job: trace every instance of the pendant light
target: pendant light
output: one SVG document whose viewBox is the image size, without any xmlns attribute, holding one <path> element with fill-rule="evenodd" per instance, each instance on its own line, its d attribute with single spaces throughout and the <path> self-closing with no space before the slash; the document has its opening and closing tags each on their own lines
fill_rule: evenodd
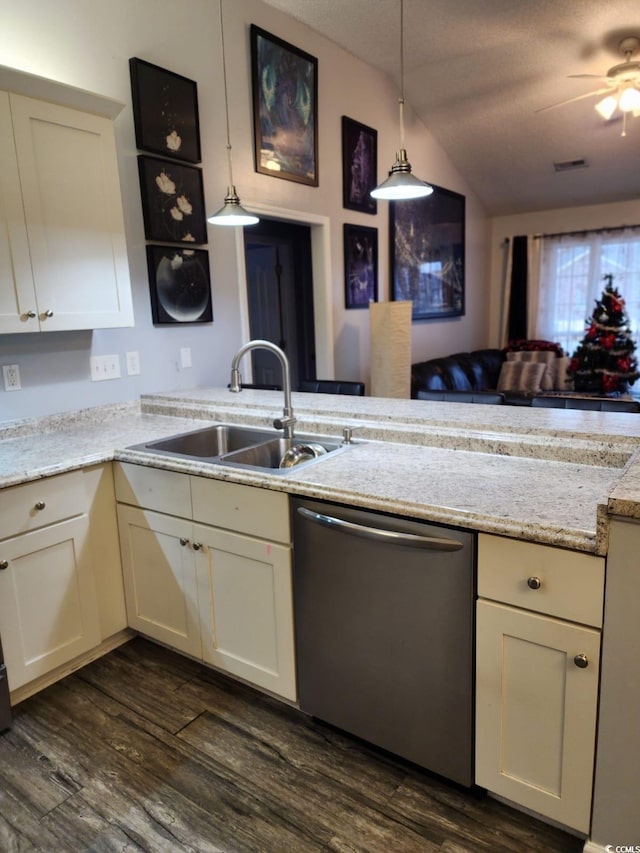
<svg viewBox="0 0 640 853">
<path fill-rule="evenodd" d="M 405 200 L 428 196 L 433 192 L 433 187 L 414 176 L 411 171 L 411 166 L 407 159 L 407 153 L 404 147 L 404 57 L 403 42 L 404 20 L 403 8 L 404 0 L 400 0 L 400 94 L 399 101 L 400 123 L 400 147 L 396 155 L 396 159 L 389 173 L 389 177 L 371 192 L 371 196 L 377 199 L 390 200 Z"/>
<path fill-rule="evenodd" d="M 223 207 L 207 218 L 207 222 L 214 225 L 229 226 L 242 226 L 256 224 L 259 220 L 257 216 L 248 212 L 242 207 L 233 182 L 230 134 L 227 83 L 224 38 L 222 4 L 223 0 L 219 0 L 221 45 L 225 106 L 228 165 L 229 181 Z"/>
</svg>

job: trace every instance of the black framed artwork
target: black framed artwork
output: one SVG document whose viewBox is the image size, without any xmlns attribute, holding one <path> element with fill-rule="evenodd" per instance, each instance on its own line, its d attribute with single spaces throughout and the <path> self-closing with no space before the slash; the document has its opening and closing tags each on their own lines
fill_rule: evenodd
<svg viewBox="0 0 640 853">
<path fill-rule="evenodd" d="M 370 194 L 377 184 L 377 131 L 350 118 L 342 115 L 343 207 L 369 214 L 377 214 L 377 202 Z"/>
<path fill-rule="evenodd" d="M 343 225 L 344 248 L 345 304 L 347 309 L 356 308 L 367 308 L 371 302 L 376 302 L 378 297 L 378 232 L 376 228 L 347 224 Z"/>
<path fill-rule="evenodd" d="M 145 235 L 146 239 L 164 242 L 171 242 L 205 244 L 207 239 L 202 173 L 199 168 L 138 154 L 139 171 Z"/>
<path fill-rule="evenodd" d="M 318 64 L 316 58 L 252 24 L 250 30 L 254 127 L 254 159 L 256 172 L 318 187 L 318 151 L 317 128 L 318 100 Z"/>
<path fill-rule="evenodd" d="M 412 300 L 412 320 L 419 320 L 460 316 L 465 314 L 465 196 L 434 185 L 434 193 L 419 199 L 391 202 L 389 217 L 390 249 L 392 296 L 394 300 Z"/>
<path fill-rule="evenodd" d="M 213 322 L 208 250 L 152 245 L 147 245 L 147 257 L 153 324 L 194 323 Z"/>
<path fill-rule="evenodd" d="M 194 81 L 135 57 L 129 60 L 136 145 L 138 149 L 144 150 L 167 157 L 192 163 L 201 163 L 201 157 L 197 85 Z"/>
</svg>

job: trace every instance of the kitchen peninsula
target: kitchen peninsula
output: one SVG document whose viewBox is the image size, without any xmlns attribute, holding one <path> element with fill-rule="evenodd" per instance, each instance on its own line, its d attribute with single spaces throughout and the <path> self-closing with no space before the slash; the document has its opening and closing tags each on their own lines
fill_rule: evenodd
<svg viewBox="0 0 640 853">
<path fill-rule="evenodd" d="M 223 467 L 186 460 L 170 460 L 127 448 L 138 443 L 219 422 L 268 427 L 281 408 L 280 393 L 249 390 L 233 396 L 225 389 L 200 389 L 169 394 L 149 395 L 134 403 L 0 426 L 0 484 L 7 496 L 17 489 L 60 474 L 111 465 L 169 471 L 200 483 L 209 480 L 347 504 L 476 531 L 479 536 L 479 594 L 487 608 L 510 616 L 530 607 L 537 623 L 579 624 L 579 630 L 596 642 L 595 660 L 591 657 L 588 670 L 576 661 L 575 673 L 586 672 L 596 683 L 592 712 L 595 727 L 598 653 L 602 615 L 604 557 L 608 555 L 610 534 L 617 524 L 634 528 L 633 519 L 640 518 L 640 420 L 636 415 L 558 410 L 509 410 L 497 407 L 294 393 L 293 402 L 300 432 L 340 437 L 345 426 L 353 431 L 353 445 L 342 454 L 281 475 Z M 511 559 L 560 559 L 567 554 L 596 590 L 596 613 L 544 611 L 513 599 L 509 590 L 483 592 L 483 560 L 501 561 L 502 548 L 518 548 L 504 556 L 505 567 Z M 589 796 L 577 817 L 563 819 L 541 805 L 533 809 L 588 834 L 591 784 L 588 780 Z M 611 618 L 605 602 L 603 679 L 607 678 L 607 624 Z M 600 741 L 610 713 L 601 702 Z M 581 599 L 587 595 L 572 586 L 571 598 Z M 596 791 L 607 783 L 596 774 Z M 608 759 L 601 745 L 598 761 Z M 574 678 L 573 665 L 567 681 Z"/>
</svg>

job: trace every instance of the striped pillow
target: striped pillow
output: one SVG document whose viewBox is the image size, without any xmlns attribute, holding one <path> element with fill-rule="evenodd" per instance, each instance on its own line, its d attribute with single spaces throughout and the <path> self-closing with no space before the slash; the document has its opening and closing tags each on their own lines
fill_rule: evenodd
<svg viewBox="0 0 640 853">
<path fill-rule="evenodd" d="M 529 393 L 538 393 L 542 390 L 541 382 L 547 366 L 540 362 L 516 360 L 507 360 L 502 365 L 498 381 L 497 391 L 505 391 Z"/>
</svg>

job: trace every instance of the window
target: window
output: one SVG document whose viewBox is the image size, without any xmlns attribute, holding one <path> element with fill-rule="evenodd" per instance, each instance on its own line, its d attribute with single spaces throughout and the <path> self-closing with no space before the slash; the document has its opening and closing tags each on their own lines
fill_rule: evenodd
<svg viewBox="0 0 640 853">
<path fill-rule="evenodd" d="M 536 337 L 559 342 L 568 354 L 572 354 L 583 337 L 586 319 L 590 318 L 595 304 L 605 286 L 604 275 L 612 274 L 614 285 L 624 299 L 632 334 L 636 343 L 640 342 L 640 226 L 621 229 L 554 236 L 542 238 L 540 277 Z"/>
</svg>

